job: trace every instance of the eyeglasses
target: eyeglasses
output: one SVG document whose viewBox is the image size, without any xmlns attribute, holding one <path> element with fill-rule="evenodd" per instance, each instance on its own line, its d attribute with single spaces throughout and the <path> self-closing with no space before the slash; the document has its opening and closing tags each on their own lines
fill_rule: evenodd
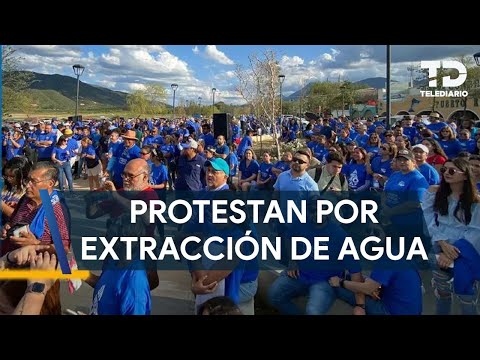
<svg viewBox="0 0 480 360">
<path fill-rule="evenodd" d="M 452 168 L 442 167 L 440 170 L 441 173 L 443 174 L 447 172 L 449 175 L 453 175 L 457 173 L 463 174 L 465 172 Z"/>
<path fill-rule="evenodd" d="M 294 158 L 293 157 L 292 162 L 300 164 L 300 165 L 308 163 L 307 162 L 302 160 L 298 158 Z"/>
<path fill-rule="evenodd" d="M 41 182 L 47 181 L 51 180 L 51 178 L 38 180 L 35 180 L 31 178 L 26 178 L 26 184 L 35 184 L 35 185 Z"/>
<path fill-rule="evenodd" d="M 134 175 L 123 172 L 121 175 L 122 179 L 126 180 L 129 179 L 127 180 L 132 180 L 137 177 L 146 173 L 142 172 L 136 175 Z"/>
</svg>

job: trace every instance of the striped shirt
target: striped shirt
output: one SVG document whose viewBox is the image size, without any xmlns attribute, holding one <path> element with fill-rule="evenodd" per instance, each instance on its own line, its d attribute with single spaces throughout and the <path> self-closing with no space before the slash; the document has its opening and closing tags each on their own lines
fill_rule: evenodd
<svg viewBox="0 0 480 360">
<path fill-rule="evenodd" d="M 26 223 L 31 224 L 39 209 L 34 201 L 24 196 L 20 201 L 9 222 L 10 225 L 14 225 L 18 223 Z M 63 212 L 60 202 L 53 205 L 54 213 L 60 233 L 60 234 L 65 250 L 68 251 L 70 247 L 71 241 L 70 241 L 68 228 L 66 222 L 66 218 Z M 39 240 L 45 245 L 53 243 L 53 240 L 48 222 L 45 220 L 45 227 L 43 235 Z M 5 240 L 2 245 L 2 254 L 13 250 L 17 247 L 9 241 Z"/>
</svg>

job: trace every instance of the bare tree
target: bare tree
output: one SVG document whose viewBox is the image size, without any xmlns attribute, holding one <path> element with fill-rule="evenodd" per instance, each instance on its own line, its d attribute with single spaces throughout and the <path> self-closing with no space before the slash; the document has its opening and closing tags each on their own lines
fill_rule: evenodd
<svg viewBox="0 0 480 360">
<path fill-rule="evenodd" d="M 28 72 L 21 71 L 20 63 L 22 58 L 15 54 L 17 50 L 11 46 L 5 44 L 2 48 L 2 93 L 3 91 L 2 111 L 3 115 L 8 115 L 13 109 L 25 109 L 30 107 L 32 100 L 30 95 L 26 91 L 32 82 L 33 78 L 33 74 Z"/>
<path fill-rule="evenodd" d="M 276 117 L 279 113 L 279 81 L 280 67 L 276 58 L 276 53 L 271 50 L 267 50 L 260 55 L 256 54 L 249 55 L 249 68 L 245 69 L 241 65 L 237 65 L 235 73 L 239 82 L 236 89 L 241 96 L 257 111 L 257 119 L 263 128 L 268 128 L 276 124 Z M 277 132 L 274 130 L 273 135 L 277 149 L 277 155 L 280 159 L 280 146 Z"/>
</svg>

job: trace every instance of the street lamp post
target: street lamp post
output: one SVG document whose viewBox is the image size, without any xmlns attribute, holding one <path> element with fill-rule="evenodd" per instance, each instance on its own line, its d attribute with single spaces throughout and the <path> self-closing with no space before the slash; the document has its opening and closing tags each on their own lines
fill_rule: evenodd
<svg viewBox="0 0 480 360">
<path fill-rule="evenodd" d="M 171 87 L 173 91 L 173 119 L 175 119 L 175 95 L 176 91 L 178 88 L 178 84 L 173 83 L 172 85 L 171 83 Z"/>
<path fill-rule="evenodd" d="M 215 99 L 215 93 L 217 90 L 216 88 L 212 88 L 212 97 L 213 95 L 212 100 L 213 98 L 212 103 L 212 118 L 214 113 Z"/>
<path fill-rule="evenodd" d="M 283 113 L 283 109 L 282 92 L 282 85 L 285 79 L 285 75 L 282 74 L 278 76 L 280 84 L 280 117 L 282 120 Z"/>
<path fill-rule="evenodd" d="M 201 104 L 202 97 L 198 97 L 198 105 L 200 108 Z"/>
<path fill-rule="evenodd" d="M 476 63 L 478 67 L 479 65 L 480 67 L 480 52 L 476 53 L 473 55 Z"/>
<path fill-rule="evenodd" d="M 79 64 L 72 65 L 74 73 L 77 77 L 77 84 L 76 103 L 75 114 L 75 118 L 77 121 L 78 112 L 79 92 L 79 77 L 83 74 L 85 67 Z"/>
</svg>

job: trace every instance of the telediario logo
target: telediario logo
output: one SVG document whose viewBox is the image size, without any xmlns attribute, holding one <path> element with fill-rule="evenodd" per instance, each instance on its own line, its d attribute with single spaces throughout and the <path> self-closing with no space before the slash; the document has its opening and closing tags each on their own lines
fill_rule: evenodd
<svg viewBox="0 0 480 360">
<path fill-rule="evenodd" d="M 456 69 L 459 73 L 458 77 L 453 79 L 449 76 L 442 77 L 442 87 L 446 88 L 453 87 L 459 87 L 466 81 L 467 75 L 467 69 L 461 62 L 455 61 L 421 61 L 420 67 L 424 69 L 428 69 L 429 79 L 435 78 L 433 80 L 429 80 L 429 87 L 437 87 L 437 69 L 441 68 L 446 69 Z M 422 97 L 468 97 L 468 91 L 427 91 L 421 90 L 420 92 Z"/>
</svg>

